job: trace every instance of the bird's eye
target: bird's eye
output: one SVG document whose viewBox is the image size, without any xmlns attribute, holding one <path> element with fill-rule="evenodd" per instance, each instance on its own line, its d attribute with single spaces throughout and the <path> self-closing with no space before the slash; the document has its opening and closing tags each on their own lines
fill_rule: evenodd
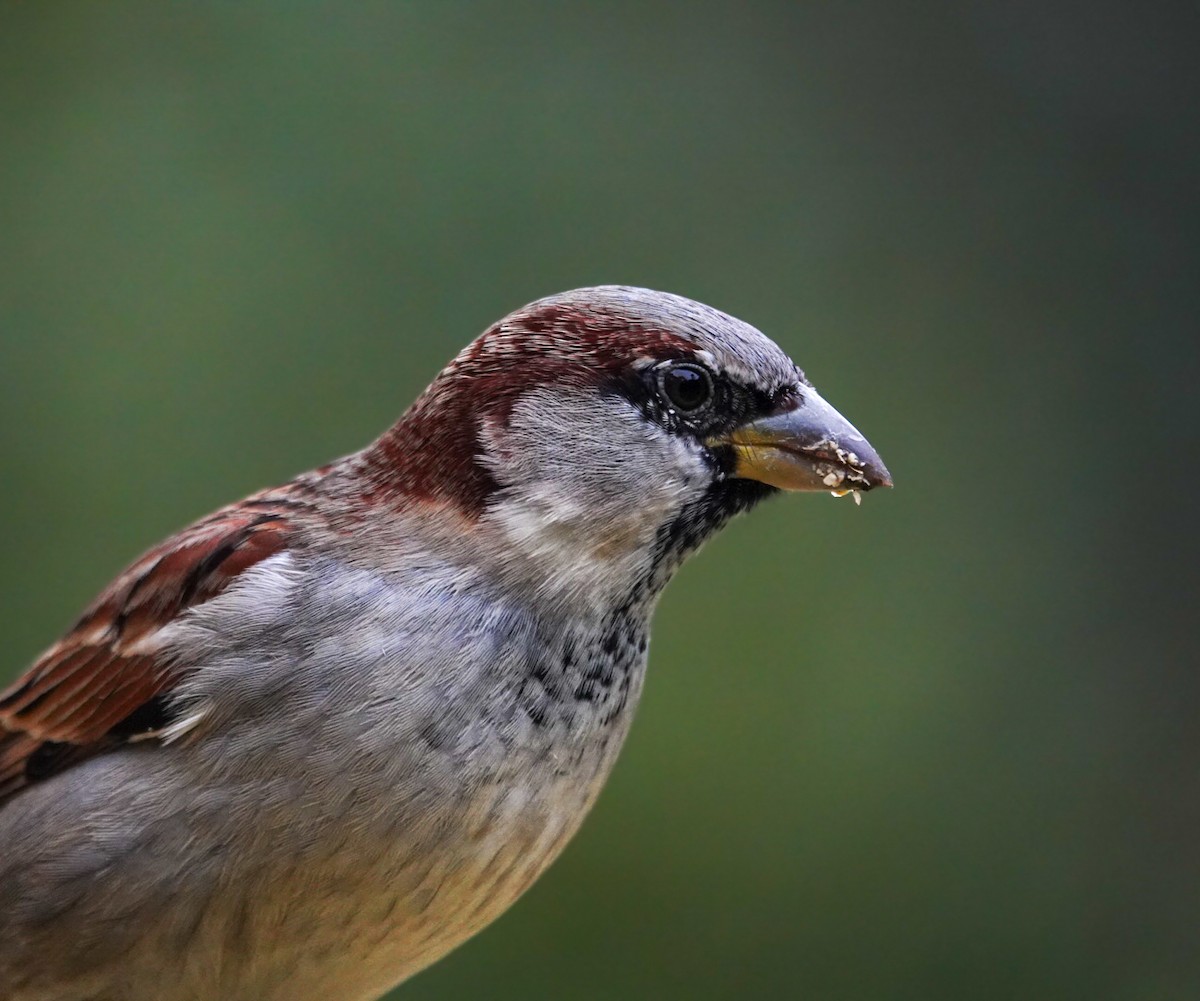
<svg viewBox="0 0 1200 1001">
<path fill-rule="evenodd" d="M 708 404 L 714 393 L 712 379 L 708 371 L 699 366 L 686 364 L 675 364 L 663 369 L 659 378 L 661 393 L 671 407 L 683 412 L 695 412 Z"/>
</svg>

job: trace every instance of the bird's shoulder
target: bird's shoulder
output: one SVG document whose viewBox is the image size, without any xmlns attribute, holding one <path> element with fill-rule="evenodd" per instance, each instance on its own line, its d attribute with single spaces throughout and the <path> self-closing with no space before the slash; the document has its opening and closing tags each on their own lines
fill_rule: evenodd
<svg viewBox="0 0 1200 1001">
<path fill-rule="evenodd" d="M 321 505 L 313 502 L 311 481 L 301 478 L 283 486 L 261 491 L 195 522 L 145 553 L 104 589 L 69 630 L 0 695 L 0 803 L 29 784 L 55 774 L 77 762 L 132 741 L 158 737 L 172 724 L 170 694 L 193 665 L 177 646 L 163 642 L 170 629 L 188 613 L 225 592 L 251 568 L 321 532 Z"/>
</svg>

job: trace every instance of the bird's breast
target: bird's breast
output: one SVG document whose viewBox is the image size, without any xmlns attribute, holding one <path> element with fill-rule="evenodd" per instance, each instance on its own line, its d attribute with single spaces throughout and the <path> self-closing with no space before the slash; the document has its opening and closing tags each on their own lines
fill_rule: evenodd
<svg viewBox="0 0 1200 1001">
<path fill-rule="evenodd" d="M 425 773 L 440 791 L 435 825 L 420 823 L 416 843 L 382 845 L 383 871 L 371 884 L 378 887 L 378 912 L 394 924 L 390 932 L 379 925 L 371 931 L 382 952 L 412 971 L 432 962 L 499 916 L 540 876 L 575 834 L 603 787 L 625 738 L 642 686 L 647 648 L 646 620 L 627 610 L 616 610 L 599 622 L 575 621 L 553 629 L 518 630 L 492 642 L 494 657 L 485 668 L 476 663 L 469 671 L 481 678 L 478 690 L 456 695 L 457 702 L 425 727 L 428 751 Z M 404 795 L 421 798 L 414 787 Z"/>
<path fill-rule="evenodd" d="M 254 826 L 235 826 L 220 812 L 212 822 L 214 843 L 222 839 L 235 892 L 225 902 L 238 918 L 242 952 L 253 959 L 256 982 L 278 984 L 279 997 L 366 996 L 416 972 L 489 923 L 515 901 L 560 853 L 595 801 L 617 757 L 641 690 L 647 649 L 649 606 L 634 599 L 601 614 L 575 615 L 503 599 L 459 572 L 415 587 L 401 575 L 373 573 L 331 561 L 298 569 L 294 591 L 277 626 L 258 618 L 255 634 L 214 652 L 191 684 L 190 697 L 215 703 L 221 732 L 180 752 L 190 787 L 242 788 L 254 803 Z M 222 624 L 220 635 L 238 640 L 237 626 Z M 238 607 L 230 600 L 223 610 L 235 624 Z M 246 647 L 257 651 L 250 670 Z"/>
</svg>

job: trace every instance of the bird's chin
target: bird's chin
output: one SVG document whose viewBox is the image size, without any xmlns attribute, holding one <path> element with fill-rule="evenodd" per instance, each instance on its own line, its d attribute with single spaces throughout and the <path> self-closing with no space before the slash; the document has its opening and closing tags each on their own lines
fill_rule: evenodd
<svg viewBox="0 0 1200 1001">
<path fill-rule="evenodd" d="M 714 481 L 700 498 L 685 507 L 677 520 L 677 524 L 687 526 L 688 530 L 684 533 L 692 544 L 688 548 L 689 552 L 721 528 L 732 518 L 749 510 L 763 500 L 779 493 L 779 488 L 761 481 L 733 476 Z"/>
</svg>

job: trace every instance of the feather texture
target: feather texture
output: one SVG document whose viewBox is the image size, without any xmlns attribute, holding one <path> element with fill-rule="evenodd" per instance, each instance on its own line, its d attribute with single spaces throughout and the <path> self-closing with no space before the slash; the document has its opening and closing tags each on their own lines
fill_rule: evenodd
<svg viewBox="0 0 1200 1001">
<path fill-rule="evenodd" d="M 31 782 L 51 776 L 71 764 L 129 740 L 152 735 L 171 721 L 166 697 L 191 665 L 160 649 L 160 632 L 189 610 L 222 593 L 241 572 L 288 546 L 298 512 L 310 513 L 312 507 L 302 499 L 303 489 L 298 485 L 262 492 L 201 520 L 144 554 L 98 596 L 71 629 L 0 696 L 0 801 Z"/>
</svg>

